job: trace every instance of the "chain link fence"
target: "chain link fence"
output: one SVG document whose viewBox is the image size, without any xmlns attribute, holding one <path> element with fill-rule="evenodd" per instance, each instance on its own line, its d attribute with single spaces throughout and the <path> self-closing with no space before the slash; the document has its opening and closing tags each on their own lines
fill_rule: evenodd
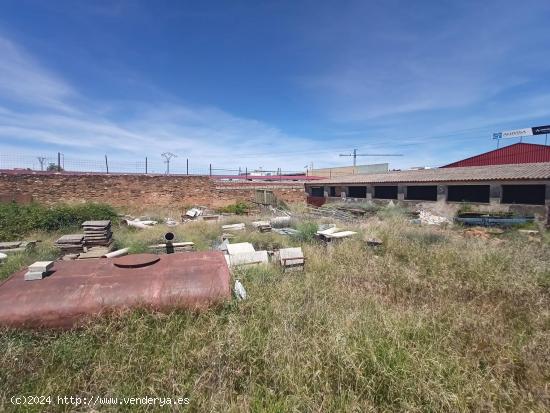
<svg viewBox="0 0 550 413">
<path fill-rule="evenodd" d="M 93 173 L 157 174 L 188 175 L 233 176 L 237 177 L 243 175 L 266 176 L 299 175 L 304 175 L 306 171 L 291 171 L 278 168 L 274 170 L 263 170 L 245 167 L 227 168 L 211 164 L 207 166 L 194 166 L 191 160 L 186 158 L 172 158 L 168 164 L 164 160 L 146 158 L 136 161 L 123 161 L 110 159 L 108 155 L 101 159 L 86 159 L 67 157 L 61 152 L 54 155 L 39 155 L 35 156 L 16 154 L 0 153 L 0 170 L 22 170 L 52 172 Z"/>
</svg>

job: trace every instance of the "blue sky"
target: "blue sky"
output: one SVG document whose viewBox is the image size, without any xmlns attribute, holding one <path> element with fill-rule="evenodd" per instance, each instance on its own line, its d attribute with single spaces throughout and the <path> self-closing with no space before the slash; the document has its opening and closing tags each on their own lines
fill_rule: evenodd
<svg viewBox="0 0 550 413">
<path fill-rule="evenodd" d="M 101 159 L 105 153 L 113 160 L 160 159 L 160 152 L 171 151 L 179 155 L 172 165 L 177 170 L 189 157 L 193 166 L 240 167 L 295 170 L 313 162 L 316 167 L 347 164 L 351 160 L 337 155 L 355 148 L 368 153 L 403 153 L 401 158 L 362 158 L 361 163 L 390 162 L 391 167 L 437 166 L 496 147 L 491 133 L 503 130 L 550 124 L 550 2 L 546 0 L 452 1 L 252 1 L 200 2 L 168 1 L 0 1 L 0 154 L 4 157 L 32 157 L 63 152 L 66 158 Z M 544 143 L 544 138 L 531 138 L 524 141 Z"/>
</svg>

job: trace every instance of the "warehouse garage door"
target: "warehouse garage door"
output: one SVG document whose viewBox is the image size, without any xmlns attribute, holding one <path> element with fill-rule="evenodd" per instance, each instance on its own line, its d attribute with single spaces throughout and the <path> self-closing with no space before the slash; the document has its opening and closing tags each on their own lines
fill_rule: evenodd
<svg viewBox="0 0 550 413">
<path fill-rule="evenodd" d="M 428 185 L 424 186 L 407 186 L 406 197 L 407 200 L 418 200 L 433 201 L 437 201 L 437 185 Z"/>
<path fill-rule="evenodd" d="M 447 200 L 451 202 L 464 202 L 485 203 L 489 203 L 490 193 L 490 185 L 448 185 L 448 191 Z"/>
<path fill-rule="evenodd" d="M 366 198 L 367 189 L 366 186 L 350 186 L 349 189 L 349 197 L 354 198 Z"/>
<path fill-rule="evenodd" d="M 501 202 L 505 204 L 521 204 L 544 205 L 545 201 L 545 184 L 539 185 L 502 185 L 502 198 Z"/>
<path fill-rule="evenodd" d="M 323 187 L 311 187 L 311 196 L 319 197 L 323 197 L 324 196 L 324 192 Z"/>
<path fill-rule="evenodd" d="M 374 198 L 381 199 L 397 199 L 398 190 L 398 186 L 375 186 L 374 189 Z"/>
</svg>

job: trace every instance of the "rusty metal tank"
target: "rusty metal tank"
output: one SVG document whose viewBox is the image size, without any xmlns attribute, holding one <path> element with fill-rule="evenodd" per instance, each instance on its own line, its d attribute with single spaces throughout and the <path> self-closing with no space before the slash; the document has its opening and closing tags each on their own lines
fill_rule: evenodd
<svg viewBox="0 0 550 413">
<path fill-rule="evenodd" d="M 24 281 L 25 269 L 15 273 L 0 285 L 0 326 L 31 328 L 71 328 L 79 325 L 87 318 L 104 312 L 136 308 L 148 308 L 164 312 L 179 308 L 199 310 L 228 299 L 231 295 L 229 270 L 222 252 L 213 251 L 163 255 L 139 254 L 109 259 L 56 261 L 50 274 L 41 280 Z"/>
</svg>

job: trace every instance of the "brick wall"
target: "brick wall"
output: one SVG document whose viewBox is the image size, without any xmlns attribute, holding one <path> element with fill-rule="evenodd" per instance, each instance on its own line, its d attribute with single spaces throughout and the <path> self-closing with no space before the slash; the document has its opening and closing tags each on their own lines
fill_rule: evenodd
<svg viewBox="0 0 550 413">
<path fill-rule="evenodd" d="M 277 197 L 287 203 L 304 202 L 305 198 L 303 184 L 291 183 L 280 184 L 274 183 L 267 184 L 248 182 L 243 184 L 221 183 L 207 177 L 199 176 L 126 175 L 24 173 L 0 173 L 0 201 L 15 200 L 19 202 L 27 202 L 33 200 L 40 203 L 51 204 L 61 202 L 71 203 L 86 202 L 104 202 L 116 206 L 133 206 L 142 208 L 151 207 L 198 205 L 217 207 L 228 205 L 240 200 L 253 200 L 255 189 L 272 189 Z"/>
</svg>

